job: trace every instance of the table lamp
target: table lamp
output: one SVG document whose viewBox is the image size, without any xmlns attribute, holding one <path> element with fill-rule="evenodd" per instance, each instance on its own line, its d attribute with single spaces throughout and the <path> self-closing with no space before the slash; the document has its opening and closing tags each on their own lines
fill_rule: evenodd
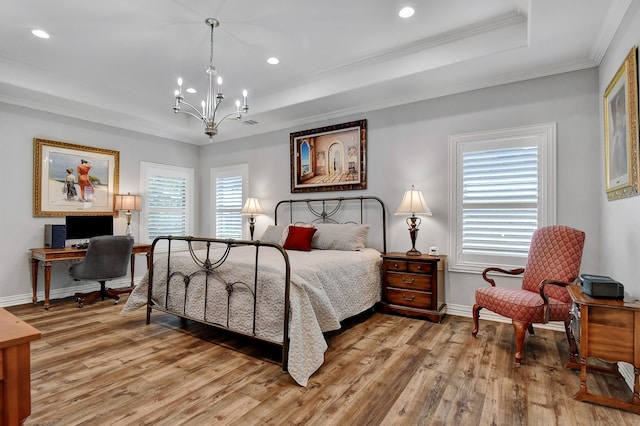
<svg viewBox="0 0 640 426">
<path fill-rule="evenodd" d="M 252 241 L 255 227 L 255 217 L 263 214 L 261 207 L 257 198 L 247 198 L 247 199 L 240 213 L 241 215 L 245 216 L 249 216 L 249 223 L 250 235 Z"/>
<path fill-rule="evenodd" d="M 408 231 L 409 230 L 412 246 L 411 250 L 407 251 L 405 255 L 412 256 L 420 256 L 422 253 L 415 248 L 415 244 L 419 227 L 421 223 L 421 219 L 416 216 L 432 216 L 432 213 L 425 201 L 421 190 L 415 190 L 413 184 L 411 190 L 407 190 L 400 205 L 394 215 L 409 215 L 405 222 L 409 225 Z"/>
<path fill-rule="evenodd" d="M 115 195 L 114 210 L 126 210 L 127 227 L 126 228 L 126 235 L 131 237 L 132 235 L 130 224 L 132 211 L 140 211 L 142 206 L 141 196 L 137 195 L 132 195 L 128 192 L 126 195 L 122 194 Z"/>
</svg>

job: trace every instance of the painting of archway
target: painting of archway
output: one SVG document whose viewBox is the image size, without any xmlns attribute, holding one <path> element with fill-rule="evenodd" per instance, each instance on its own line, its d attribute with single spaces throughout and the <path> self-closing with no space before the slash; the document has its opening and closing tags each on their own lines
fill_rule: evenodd
<svg viewBox="0 0 640 426">
<path fill-rule="evenodd" d="M 294 133 L 290 133 L 291 181 L 291 193 L 302 192 L 335 191 L 366 189 L 366 120 L 346 123 Z"/>
</svg>

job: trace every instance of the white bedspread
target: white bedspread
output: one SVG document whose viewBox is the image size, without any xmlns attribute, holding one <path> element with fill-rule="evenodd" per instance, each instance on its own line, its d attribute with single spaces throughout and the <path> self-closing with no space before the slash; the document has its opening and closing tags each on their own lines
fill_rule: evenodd
<svg viewBox="0 0 640 426">
<path fill-rule="evenodd" d="M 381 254 L 372 248 L 359 251 L 314 250 L 310 252 L 288 251 L 291 275 L 290 314 L 290 340 L 288 369 L 291 376 L 299 385 L 306 386 L 309 377 L 322 365 L 327 347 L 323 332 L 339 329 L 342 320 L 362 312 L 373 306 L 381 298 Z M 219 285 L 210 285 L 217 278 L 209 277 L 209 291 L 206 299 L 204 295 L 204 274 L 198 274 L 189 281 L 186 314 L 193 318 L 204 319 L 209 322 L 225 324 L 227 315 L 225 283 L 235 283 L 230 309 L 230 327 L 251 334 L 253 300 L 248 291 L 239 281 L 253 286 L 254 274 L 255 249 L 252 245 L 233 248 L 226 262 L 219 269 Z M 268 247 L 261 247 L 259 260 L 258 295 L 256 336 L 281 342 L 283 333 L 284 259 L 278 250 Z M 165 257 L 154 261 L 154 303 L 165 306 L 165 287 L 155 284 L 166 276 L 167 262 Z M 183 276 L 176 276 L 171 281 L 168 303 L 169 308 L 182 312 L 185 290 Z M 146 305 L 148 278 L 147 274 L 132 293 L 123 308 L 122 314 Z M 178 255 L 174 253 L 172 257 L 172 271 L 180 271 L 187 274 L 194 269 L 192 260 L 188 254 Z"/>
</svg>

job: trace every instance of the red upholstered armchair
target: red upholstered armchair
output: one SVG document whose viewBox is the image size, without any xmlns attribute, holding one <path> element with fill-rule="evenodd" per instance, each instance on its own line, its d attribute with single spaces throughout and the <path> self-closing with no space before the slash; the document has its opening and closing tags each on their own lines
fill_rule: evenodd
<svg viewBox="0 0 640 426">
<path fill-rule="evenodd" d="M 514 327 L 516 343 L 515 362 L 521 364 L 526 329 L 533 335 L 533 324 L 554 321 L 563 321 L 569 342 L 571 361 L 577 362 L 575 342 L 569 332 L 571 299 L 565 287 L 578 279 L 585 237 L 584 232 L 565 226 L 556 225 L 538 229 L 533 233 L 526 267 L 513 270 L 506 270 L 496 267 L 484 269 L 483 278 L 492 286 L 476 289 L 476 302 L 473 308 L 474 329 L 472 335 L 477 336 L 479 325 L 479 311 L 484 308 L 511 319 Z M 497 272 L 513 275 L 524 274 L 521 288 L 517 289 L 496 287 L 495 281 L 486 275 L 490 272 Z"/>
</svg>

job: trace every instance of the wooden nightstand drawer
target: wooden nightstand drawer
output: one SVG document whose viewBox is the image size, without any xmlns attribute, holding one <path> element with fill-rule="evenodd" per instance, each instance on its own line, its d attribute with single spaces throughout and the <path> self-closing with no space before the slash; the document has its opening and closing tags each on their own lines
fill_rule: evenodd
<svg viewBox="0 0 640 426">
<path fill-rule="evenodd" d="M 384 262 L 384 270 L 387 271 L 394 271 L 403 272 L 408 270 L 408 262 L 406 261 L 397 260 L 393 259 L 386 259 Z"/>
<path fill-rule="evenodd" d="M 430 263 L 418 262 L 413 262 L 409 261 L 408 264 L 408 271 L 410 272 L 424 274 L 431 274 L 433 270 L 432 264 Z"/>
<path fill-rule="evenodd" d="M 386 280 L 387 286 L 402 288 L 413 290 L 430 291 L 432 290 L 432 285 L 431 283 L 432 279 L 430 275 L 425 275 L 402 273 L 398 273 L 388 272 L 386 275 Z"/>
<path fill-rule="evenodd" d="M 431 306 L 432 301 L 431 297 L 431 293 L 420 292 L 388 288 L 386 291 L 386 297 L 390 304 L 419 308 L 423 308 L 427 306 Z"/>
</svg>

